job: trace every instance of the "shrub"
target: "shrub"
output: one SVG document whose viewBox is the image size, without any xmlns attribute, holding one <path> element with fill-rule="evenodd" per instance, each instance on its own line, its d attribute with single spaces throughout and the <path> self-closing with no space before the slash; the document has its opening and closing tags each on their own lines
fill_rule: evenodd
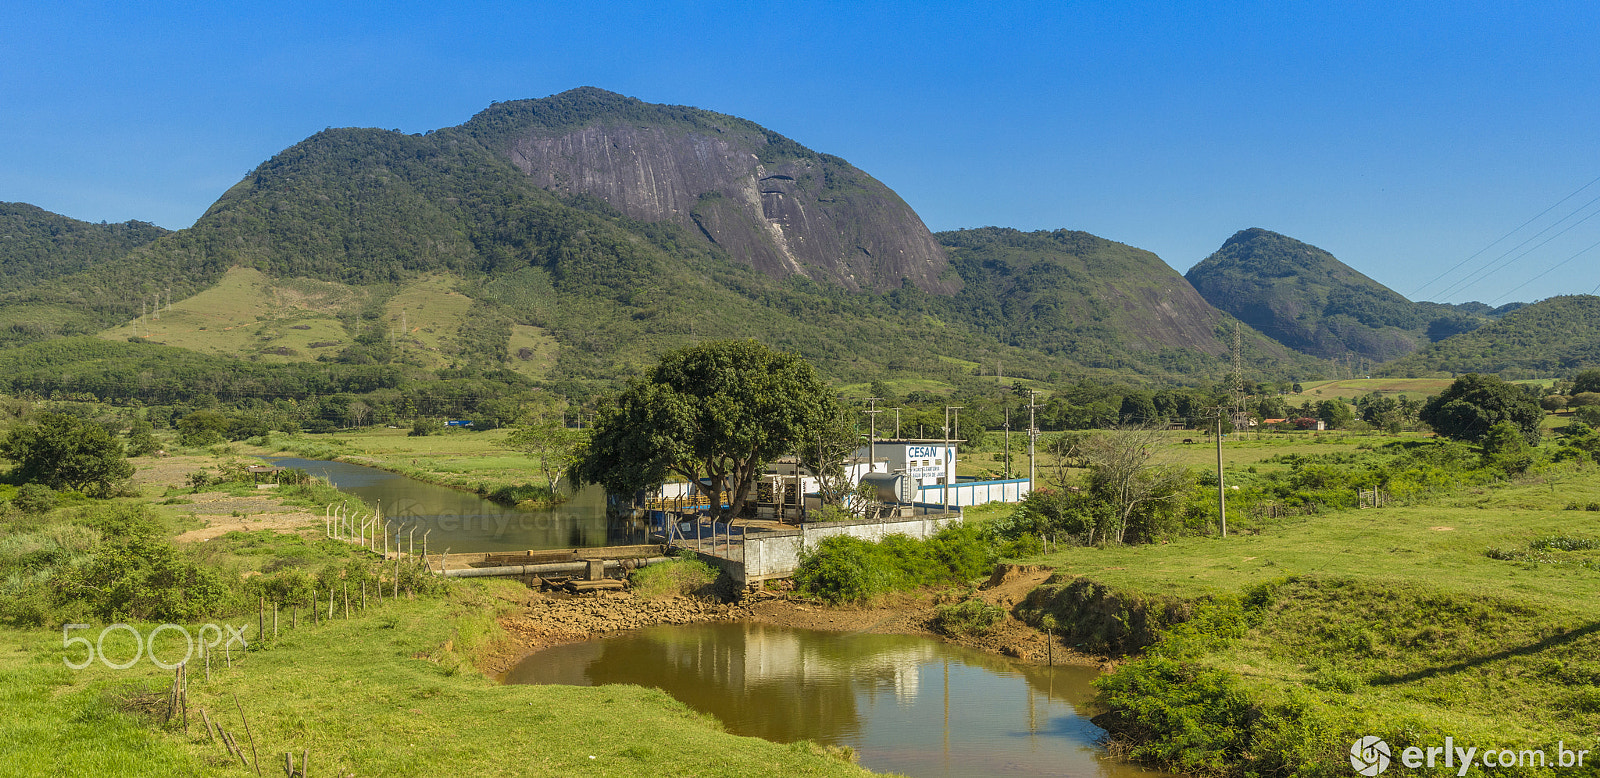
<svg viewBox="0 0 1600 778">
<path fill-rule="evenodd" d="M 19 487 L 12 503 L 24 513 L 36 515 L 46 513 L 55 508 L 57 504 L 57 496 L 54 490 L 44 484 L 28 483 Z"/>
<path fill-rule="evenodd" d="M 879 544 L 844 535 L 827 538 L 814 550 L 803 554 L 794 578 L 798 592 L 834 603 L 857 602 L 894 591 L 942 583 L 961 583 L 982 575 L 994 561 L 992 553 L 978 527 L 963 524 L 945 528 L 927 540 L 916 540 L 903 535 L 890 535 Z"/>
<path fill-rule="evenodd" d="M 940 605 L 936 610 L 933 622 L 934 627 L 945 634 L 953 636 L 968 635 L 984 635 L 994 630 L 1001 622 L 1006 614 L 1003 608 L 974 599 L 970 599 L 957 604 Z"/>
<path fill-rule="evenodd" d="M 692 558 L 682 558 L 638 569 L 629 575 L 631 586 L 636 596 L 650 600 L 657 600 L 677 596 L 701 593 L 717 581 L 721 573 L 718 569 L 698 559 Z"/>
</svg>

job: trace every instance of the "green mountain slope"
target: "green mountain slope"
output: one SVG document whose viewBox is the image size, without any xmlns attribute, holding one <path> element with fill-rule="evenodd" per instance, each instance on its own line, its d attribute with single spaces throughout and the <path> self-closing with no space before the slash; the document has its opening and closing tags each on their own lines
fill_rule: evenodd
<svg viewBox="0 0 1600 778">
<path fill-rule="evenodd" d="M 189 229 L 172 233 L 46 285 L 0 293 L 0 311 L 51 311 L 114 340 L 185 344 L 209 354 L 264 362 L 394 366 L 453 375 L 490 375 L 511 367 L 559 392 L 580 397 L 626 378 L 667 350 L 712 337 L 751 337 L 799 352 L 834 378 L 962 374 L 1000 362 L 1010 377 L 1130 373 L 1164 379 L 1211 378 L 1228 367 L 1233 328 L 1155 255 L 1081 233 L 1026 233 L 994 229 L 947 233 L 941 246 L 897 196 L 862 172 L 741 119 L 689 108 L 657 106 L 586 88 L 540 100 L 496 104 L 462 126 L 418 135 L 371 129 L 330 129 L 277 154 L 229 190 Z M 1260 377 L 1315 377 L 1316 364 L 1249 333 L 1245 349 Z M 140 297 L 169 287 L 181 302 L 165 319 L 137 321 Z M 800 252 L 794 247 L 828 243 L 853 244 L 841 256 Z M 642 186 L 618 159 L 650 168 L 656 188 Z M 680 158 L 686 148 L 702 155 L 693 165 Z"/>
<path fill-rule="evenodd" d="M 1066 356 L 1079 364 L 1144 371 L 1192 372 L 1215 368 L 1218 359 L 1231 359 L 1233 319 L 1205 302 L 1182 276 L 1150 252 L 1078 231 L 1024 232 L 1007 228 L 992 227 L 939 233 L 965 283 L 951 314 L 970 326 L 1013 345 Z M 1252 364 L 1274 364 L 1303 375 L 1318 371 L 1316 363 L 1245 327 L 1241 344 Z"/>
<path fill-rule="evenodd" d="M 1551 298 L 1514 309 L 1498 320 L 1473 331 L 1443 340 L 1406 357 L 1379 367 L 1377 373 L 1384 376 L 1416 377 L 1473 372 L 1499 373 L 1509 378 L 1563 376 L 1582 369 L 1600 366 L 1600 296 L 1572 295 Z"/>
<path fill-rule="evenodd" d="M 1206 300 L 1292 348 L 1316 356 L 1338 359 L 1350 353 L 1376 361 L 1396 359 L 1432 341 L 1475 328 L 1486 320 L 1467 306 L 1415 303 L 1344 264 L 1325 250 L 1273 232 L 1255 228 L 1237 232 L 1215 253 L 1190 269 L 1185 277 Z"/>
<path fill-rule="evenodd" d="M 86 310 L 90 301 L 81 294 L 71 296 L 69 303 L 61 306 L 50 304 L 58 296 L 47 282 L 87 271 L 113 261 L 167 234 L 167 230 L 145 222 L 131 221 L 115 224 L 96 224 L 72 219 L 26 203 L 0 203 L 0 300 L 0 344 L 22 342 L 64 334 L 81 334 L 96 331 L 103 320 Z M 128 306 L 137 310 L 138 298 L 129 299 Z"/>
</svg>

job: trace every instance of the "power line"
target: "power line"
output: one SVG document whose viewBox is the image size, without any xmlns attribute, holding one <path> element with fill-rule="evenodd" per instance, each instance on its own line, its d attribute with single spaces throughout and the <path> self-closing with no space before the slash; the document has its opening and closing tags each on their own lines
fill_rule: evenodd
<svg viewBox="0 0 1600 778">
<path fill-rule="evenodd" d="M 1534 282 L 1564 265 L 1600 246 L 1600 240 L 1573 255 L 1501 295 L 1490 303 L 1492 305 Z"/>
<path fill-rule="evenodd" d="M 1505 252 L 1485 267 L 1471 273 L 1439 293 L 1442 298 L 1454 291 L 1464 290 L 1482 281 L 1496 272 L 1536 251 L 1567 232 L 1600 214 L 1600 209 L 1593 212 L 1556 233 L 1528 250 L 1507 259 L 1511 254 L 1596 202 L 1600 202 L 1600 195 L 1577 209 Z"/>
<path fill-rule="evenodd" d="M 1414 290 L 1408 297 L 1414 299 L 1423 290 L 1434 283 L 1449 275 L 1495 245 L 1503 241 L 1545 215 L 1584 190 L 1600 181 L 1600 177 L 1596 177 L 1553 204 L 1512 230 L 1491 242 L 1454 266 Z"/>
</svg>

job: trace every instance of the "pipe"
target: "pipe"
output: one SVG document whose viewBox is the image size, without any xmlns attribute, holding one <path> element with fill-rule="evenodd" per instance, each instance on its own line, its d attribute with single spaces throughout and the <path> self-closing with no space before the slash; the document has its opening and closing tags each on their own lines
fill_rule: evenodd
<svg viewBox="0 0 1600 778">
<path fill-rule="evenodd" d="M 583 572 L 588 569 L 588 561 L 579 561 L 482 568 L 469 568 L 445 570 L 442 574 L 448 577 L 486 577 L 530 575 L 549 573 L 570 573 Z M 653 557 L 644 559 L 634 560 L 636 568 L 671 561 L 669 557 Z M 615 560 L 606 560 L 604 564 L 607 571 L 622 569 L 622 562 Z"/>
</svg>

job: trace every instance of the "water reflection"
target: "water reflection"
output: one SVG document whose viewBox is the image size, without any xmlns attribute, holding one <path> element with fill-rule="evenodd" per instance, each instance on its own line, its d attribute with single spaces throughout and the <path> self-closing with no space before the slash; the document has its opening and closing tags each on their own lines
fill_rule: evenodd
<svg viewBox="0 0 1600 778">
<path fill-rule="evenodd" d="M 272 456 L 269 460 L 278 466 L 298 468 L 327 479 L 336 487 L 372 503 L 381 503 L 385 517 L 404 529 L 398 531 L 403 543 L 411 536 L 419 540 L 429 529 L 428 548 L 435 554 L 447 548 L 455 552 L 511 551 L 600 546 L 627 540 L 609 535 L 605 494 L 598 486 L 582 489 L 566 502 L 552 509 L 522 510 L 503 506 L 471 493 L 427 483 L 371 467 L 341 462 Z"/>
<path fill-rule="evenodd" d="M 531 656 L 509 672 L 504 682 L 585 685 L 628 683 L 660 688 L 696 710 L 716 716 L 731 733 L 782 742 L 804 739 L 856 748 L 867 768 L 919 776 L 1058 775 L 1137 776 L 1151 773 L 1103 759 L 1097 744 L 1102 732 L 1078 712 L 1094 693 L 1089 683 L 1098 673 L 1091 668 L 1023 666 L 999 657 L 913 636 L 829 633 L 738 623 L 655 627 L 615 637 L 553 648 Z"/>
</svg>

